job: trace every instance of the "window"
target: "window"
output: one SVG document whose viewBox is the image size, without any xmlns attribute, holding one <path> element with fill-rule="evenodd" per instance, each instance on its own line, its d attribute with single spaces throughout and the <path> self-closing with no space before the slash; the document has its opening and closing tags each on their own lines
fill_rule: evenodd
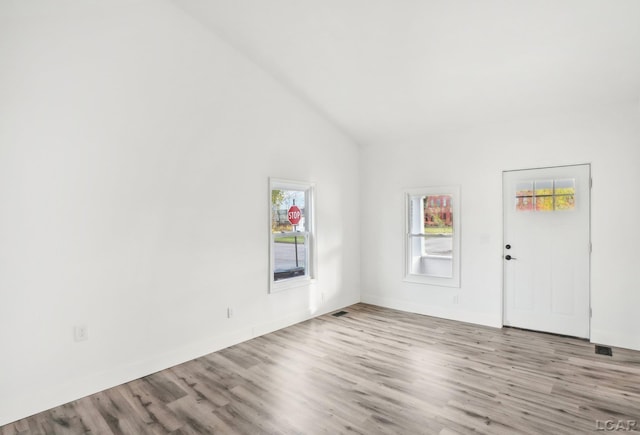
<svg viewBox="0 0 640 435">
<path fill-rule="evenodd" d="M 313 185 L 309 183 L 270 179 L 270 292 L 278 291 L 307 284 L 314 275 L 314 250 L 315 244 L 313 214 Z"/>
<path fill-rule="evenodd" d="M 558 180 L 540 180 L 519 182 L 516 187 L 516 211 L 535 211 L 542 212 L 572 210 L 575 209 L 575 179 L 562 179 Z"/>
<path fill-rule="evenodd" d="M 458 186 L 449 186 L 445 187 L 433 187 L 411 190 L 406 193 L 406 260 L 405 281 L 427 284 L 455 287 L 459 287 L 460 281 L 460 190 Z"/>
</svg>

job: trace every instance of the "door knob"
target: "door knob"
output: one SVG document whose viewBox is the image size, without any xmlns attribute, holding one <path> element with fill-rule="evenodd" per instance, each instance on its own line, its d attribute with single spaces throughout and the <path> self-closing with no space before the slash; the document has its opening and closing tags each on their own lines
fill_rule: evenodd
<svg viewBox="0 0 640 435">
<path fill-rule="evenodd" d="M 511 249 L 511 245 L 509 244 L 508 243 L 505 247 L 505 249 Z"/>
<path fill-rule="evenodd" d="M 517 258 L 511 256 L 511 255 L 507 255 L 506 254 L 505 259 L 509 261 L 512 260 L 516 260 Z"/>
</svg>

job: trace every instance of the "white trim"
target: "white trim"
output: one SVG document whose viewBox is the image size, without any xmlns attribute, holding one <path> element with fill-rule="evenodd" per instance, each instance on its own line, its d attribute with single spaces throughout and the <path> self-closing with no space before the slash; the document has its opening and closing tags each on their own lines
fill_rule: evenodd
<svg viewBox="0 0 640 435">
<path fill-rule="evenodd" d="M 612 331 L 604 329 L 598 329 L 592 327 L 590 332 L 591 332 L 590 342 L 605 345 L 640 351 L 640 336 L 634 332 L 621 334 L 620 331 Z"/>
<path fill-rule="evenodd" d="M 408 282 L 429 285 L 460 288 L 460 260 L 461 254 L 460 250 L 461 244 L 461 217 L 460 208 L 461 197 L 459 184 L 453 186 L 435 186 L 420 188 L 407 189 L 405 192 L 405 202 L 404 207 L 405 225 L 403 238 L 404 240 L 404 254 L 405 258 L 404 267 L 404 276 L 403 281 Z M 452 277 L 444 277 L 430 276 L 419 274 L 411 273 L 411 264 L 413 260 L 410 243 L 411 238 L 421 235 L 411 234 L 410 213 L 411 198 L 417 196 L 427 196 L 429 195 L 448 195 L 452 196 L 453 231 L 452 240 L 453 247 L 452 262 Z M 438 256 L 426 255 L 419 258 L 444 258 Z"/>
<path fill-rule="evenodd" d="M 451 320 L 481 325 L 496 328 L 502 328 L 501 317 L 496 313 L 483 313 L 458 309 L 454 310 L 439 306 L 435 306 L 422 304 L 411 301 L 381 296 L 362 294 L 361 302 L 412 313 Z"/>
</svg>

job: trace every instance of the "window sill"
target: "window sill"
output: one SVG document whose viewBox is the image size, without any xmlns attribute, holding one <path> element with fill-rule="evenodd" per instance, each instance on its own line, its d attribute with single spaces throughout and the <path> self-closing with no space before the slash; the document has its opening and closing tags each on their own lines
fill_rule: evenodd
<svg viewBox="0 0 640 435">
<path fill-rule="evenodd" d="M 455 277 L 443 277 L 426 275 L 410 274 L 406 274 L 403 280 L 405 282 L 417 284 L 437 286 L 443 287 L 460 288 L 460 284 L 459 280 Z"/>
<path fill-rule="evenodd" d="M 296 288 L 305 287 L 315 282 L 316 280 L 306 276 L 304 277 L 292 278 L 280 281 L 272 281 L 270 284 L 270 293 L 275 293 L 287 290 Z"/>
<path fill-rule="evenodd" d="M 450 255 L 430 254 L 426 254 L 419 257 L 422 259 L 444 259 L 453 260 L 453 257 Z"/>
</svg>

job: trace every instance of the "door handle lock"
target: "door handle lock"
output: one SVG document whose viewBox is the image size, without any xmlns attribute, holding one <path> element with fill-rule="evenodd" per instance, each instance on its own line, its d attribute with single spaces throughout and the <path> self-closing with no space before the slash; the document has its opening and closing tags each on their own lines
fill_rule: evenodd
<svg viewBox="0 0 640 435">
<path fill-rule="evenodd" d="M 517 260 L 517 258 L 511 256 L 511 255 L 507 255 L 506 254 L 505 259 L 509 261 L 512 260 Z"/>
</svg>

